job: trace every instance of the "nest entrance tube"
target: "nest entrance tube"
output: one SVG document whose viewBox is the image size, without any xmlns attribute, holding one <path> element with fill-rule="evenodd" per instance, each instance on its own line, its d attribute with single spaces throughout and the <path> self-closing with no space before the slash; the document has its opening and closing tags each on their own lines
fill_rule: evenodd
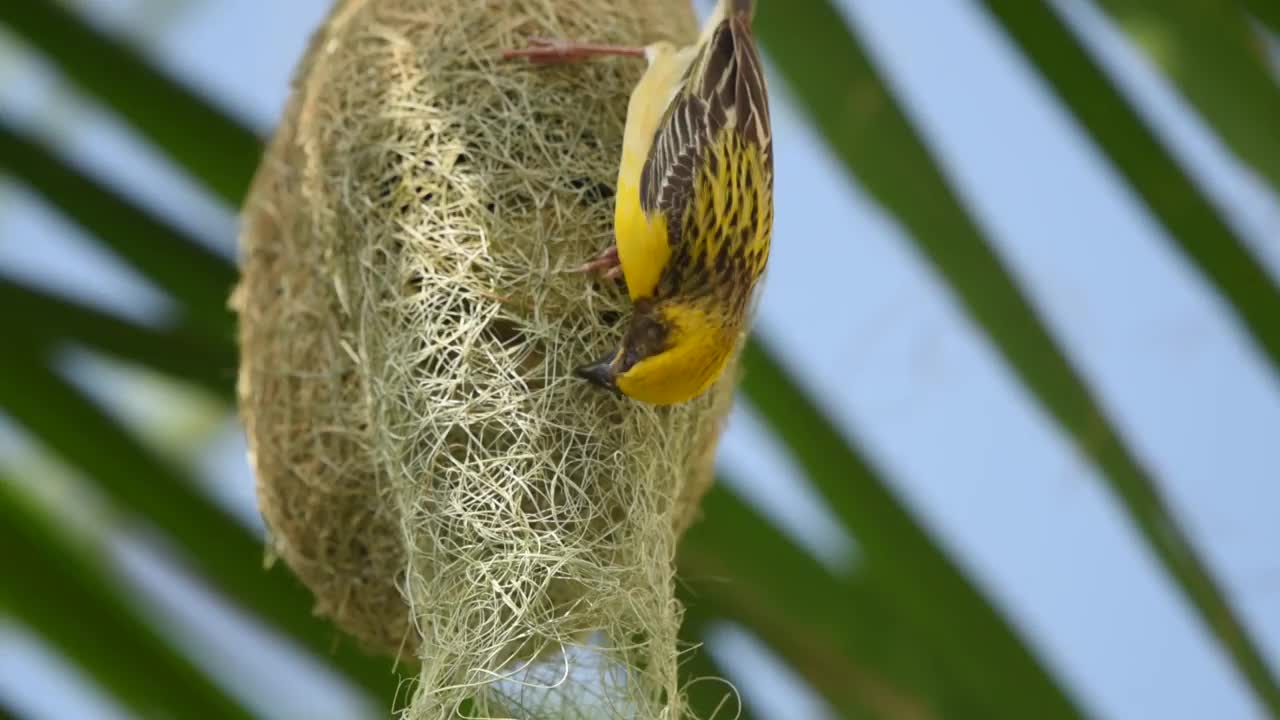
<svg viewBox="0 0 1280 720">
<path fill-rule="evenodd" d="M 241 317 L 240 402 L 272 551 L 288 563 L 317 597 L 316 609 L 375 651 L 421 660 L 419 676 L 402 714 L 405 718 L 498 717 L 684 718 L 678 674 L 680 607 L 674 598 L 674 549 L 712 478 L 714 449 L 732 395 L 733 367 L 710 393 L 687 404 L 659 409 L 599 391 L 573 376 L 572 368 L 603 355 L 623 333 L 629 306 L 624 292 L 571 271 L 612 237 L 613 192 L 628 96 L 644 61 L 617 58 L 549 68 L 499 60 L 499 52 L 538 35 L 633 45 L 665 40 L 686 44 L 697 34 L 688 0 L 344 0 L 316 34 L 297 74 L 293 96 L 245 204 L 242 277 L 233 302 Z"/>
</svg>

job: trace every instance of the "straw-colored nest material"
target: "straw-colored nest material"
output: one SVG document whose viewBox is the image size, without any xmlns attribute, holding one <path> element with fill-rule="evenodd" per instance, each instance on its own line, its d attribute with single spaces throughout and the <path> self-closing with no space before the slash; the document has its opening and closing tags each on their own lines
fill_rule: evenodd
<svg viewBox="0 0 1280 720">
<path fill-rule="evenodd" d="M 624 292 L 572 271 L 611 240 L 612 196 L 629 91 L 643 69 L 636 59 L 609 59 L 552 68 L 500 61 L 499 51 L 540 35 L 632 44 L 693 38 L 695 28 L 688 0 L 345 0 L 317 34 L 298 74 L 294 95 L 247 200 L 242 241 L 243 279 L 234 301 L 241 317 L 242 368 L 238 390 L 271 546 L 315 593 L 318 610 L 373 649 L 424 660 L 408 717 L 449 717 L 463 698 L 485 704 L 494 679 L 522 657 L 574 658 L 553 652 L 601 629 L 613 669 L 594 678 L 617 716 L 679 717 L 676 671 L 679 607 L 673 598 L 674 545 L 711 481 L 714 447 L 731 395 L 731 380 L 682 407 L 657 408 L 610 395 L 572 377 L 572 368 L 601 356 L 621 336 L 629 309 Z"/>
</svg>

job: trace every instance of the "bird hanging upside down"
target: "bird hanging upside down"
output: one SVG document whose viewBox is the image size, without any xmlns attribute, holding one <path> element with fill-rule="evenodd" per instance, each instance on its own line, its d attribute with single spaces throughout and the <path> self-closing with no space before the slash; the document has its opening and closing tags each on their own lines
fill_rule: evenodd
<svg viewBox="0 0 1280 720">
<path fill-rule="evenodd" d="M 616 196 L 615 243 L 583 268 L 624 279 L 634 306 L 629 328 L 618 347 L 597 363 L 577 369 L 579 376 L 637 400 L 658 404 L 680 403 L 704 393 L 721 374 L 749 320 L 749 301 L 768 260 L 773 215 L 771 134 L 765 81 L 750 27 L 753 5 L 749 0 L 720 0 L 696 44 L 681 49 L 662 41 L 642 48 L 543 40 L 526 49 L 507 51 L 505 58 L 523 57 L 538 63 L 564 62 L 600 55 L 645 57 L 649 67 L 630 96 Z"/>
</svg>

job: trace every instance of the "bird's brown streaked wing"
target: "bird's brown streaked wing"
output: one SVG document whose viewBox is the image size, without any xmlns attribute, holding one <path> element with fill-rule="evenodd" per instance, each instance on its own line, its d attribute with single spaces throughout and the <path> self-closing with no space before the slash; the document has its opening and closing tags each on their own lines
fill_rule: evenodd
<svg viewBox="0 0 1280 720">
<path fill-rule="evenodd" d="M 698 169 L 712 137 L 706 103 L 696 96 L 681 94 L 674 100 L 657 134 L 642 172 L 640 186 L 641 207 L 647 215 L 660 212 L 668 218 L 668 242 L 674 247 L 680 242 L 678 221 L 691 199 Z"/>
<path fill-rule="evenodd" d="M 640 179 L 641 206 L 646 214 L 660 212 L 668 218 L 668 242 L 676 252 L 681 241 L 678 223 L 692 197 L 698 169 L 708 161 L 706 155 L 714 138 L 726 127 L 737 128 L 747 142 L 759 144 L 764 151 L 768 172 L 772 175 L 771 140 L 767 99 L 760 61 L 745 17 L 735 16 L 721 22 L 690 67 L 684 89 L 673 101 L 654 139 Z"/>
<path fill-rule="evenodd" d="M 736 87 L 733 95 L 739 127 L 746 141 L 761 146 L 766 162 L 766 169 L 772 181 L 772 157 L 771 128 L 768 98 L 762 63 L 747 21 L 744 17 L 732 17 L 729 22 L 733 29 L 736 72 Z"/>
<path fill-rule="evenodd" d="M 760 58 L 746 17 L 735 15 L 723 21 L 703 52 L 693 65 L 687 92 L 703 99 L 707 104 L 709 127 L 713 136 L 721 127 L 730 126 L 740 132 L 746 142 L 759 145 L 767 156 L 771 155 L 771 133 L 767 92 Z"/>
</svg>

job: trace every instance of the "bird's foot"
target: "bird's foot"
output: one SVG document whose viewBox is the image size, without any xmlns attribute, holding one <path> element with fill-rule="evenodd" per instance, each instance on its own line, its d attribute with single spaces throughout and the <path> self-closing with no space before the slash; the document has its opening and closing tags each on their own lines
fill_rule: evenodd
<svg viewBox="0 0 1280 720">
<path fill-rule="evenodd" d="M 593 258 L 578 268 L 578 272 L 587 273 L 599 273 L 605 278 L 611 280 L 617 280 L 622 278 L 622 270 L 617 245 L 613 244 Z"/>
<path fill-rule="evenodd" d="M 569 62 L 599 56 L 610 56 L 645 57 L 645 48 L 640 47 L 574 42 L 553 38 L 539 38 L 530 38 L 527 48 L 505 50 L 502 54 L 503 59 L 525 58 L 534 63 L 541 64 L 551 64 Z"/>
</svg>

